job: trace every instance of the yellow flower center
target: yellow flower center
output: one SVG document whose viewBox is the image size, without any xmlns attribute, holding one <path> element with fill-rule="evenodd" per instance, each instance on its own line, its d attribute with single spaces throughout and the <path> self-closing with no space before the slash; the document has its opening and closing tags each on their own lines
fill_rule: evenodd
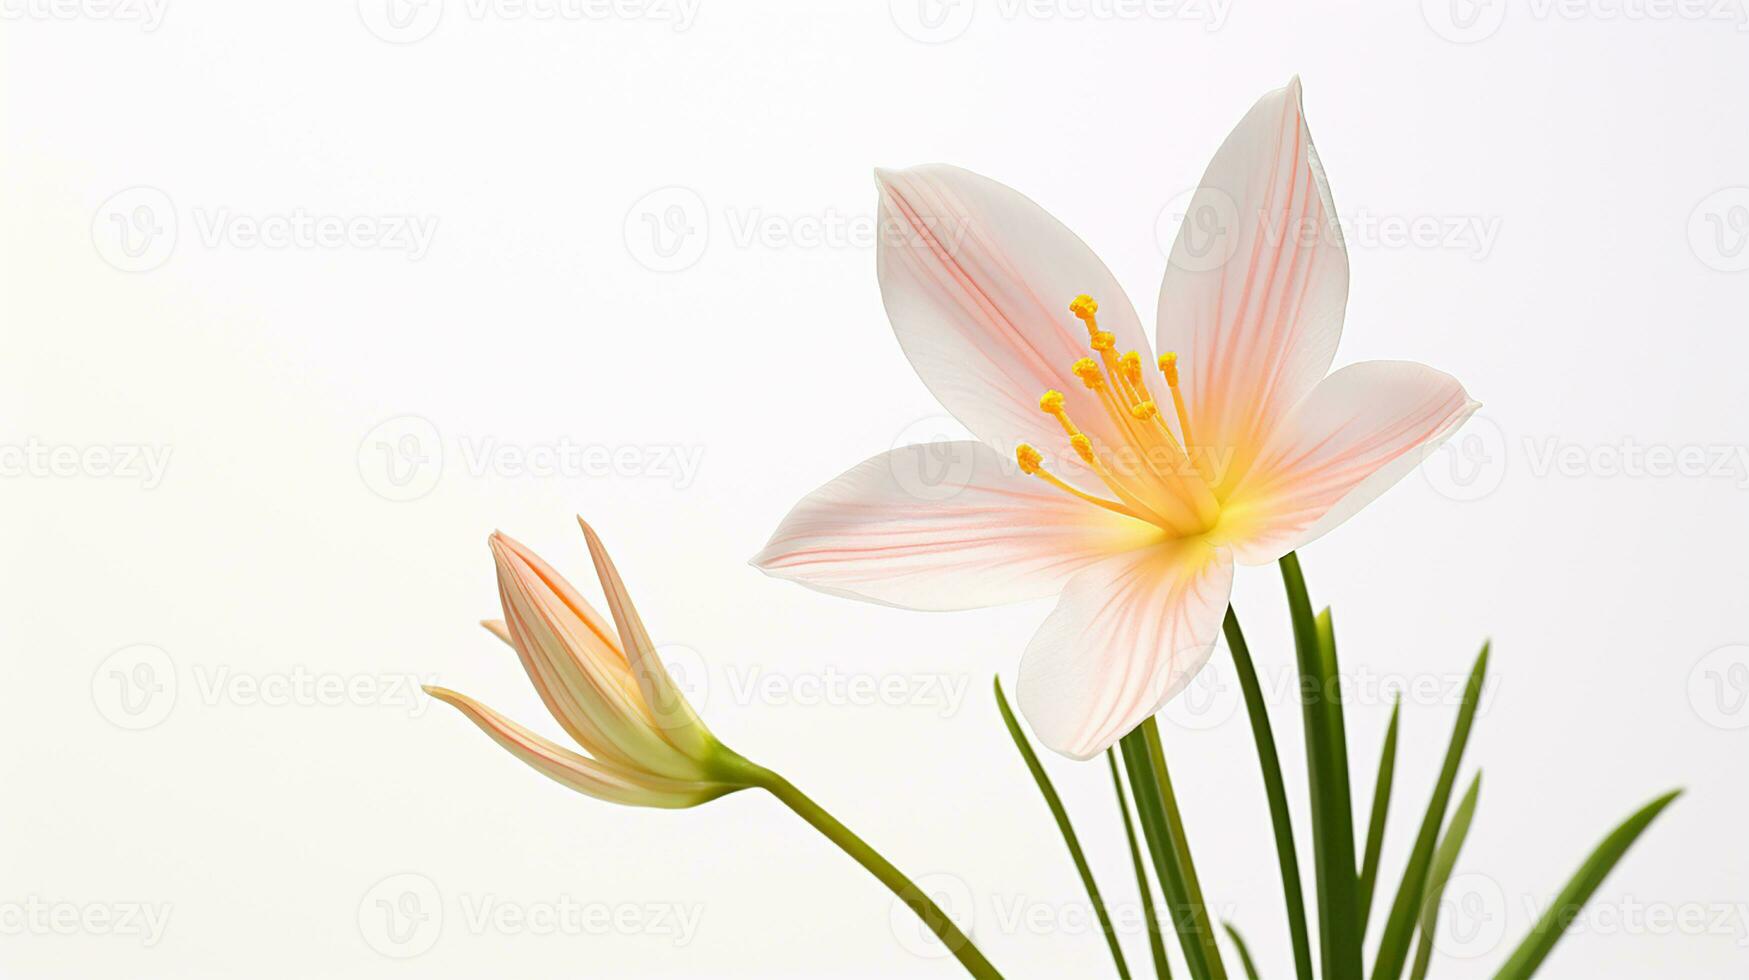
<svg viewBox="0 0 1749 980">
<path fill-rule="evenodd" d="M 1179 385 L 1177 354 L 1160 354 L 1157 365 L 1169 390 L 1179 427 L 1176 435 L 1149 392 L 1138 352 L 1116 353 L 1114 335 L 1097 327 L 1097 302 L 1083 294 L 1072 301 L 1068 310 L 1085 324 L 1094 356 L 1080 358 L 1070 367 L 1073 374 L 1091 391 L 1123 440 L 1122 446 L 1098 446 L 1070 419 L 1062 392 L 1049 390 L 1039 400 L 1039 409 L 1058 420 L 1076 454 L 1100 479 L 1115 499 L 1102 498 L 1070 485 L 1044 469 L 1042 453 L 1027 443 L 1016 448 L 1020 470 L 1090 503 L 1149 522 L 1179 536 L 1197 535 L 1213 527 L 1219 515 L 1219 503 L 1210 487 L 1211 481 L 1187 446 L 1193 446 L 1188 412 Z"/>
</svg>

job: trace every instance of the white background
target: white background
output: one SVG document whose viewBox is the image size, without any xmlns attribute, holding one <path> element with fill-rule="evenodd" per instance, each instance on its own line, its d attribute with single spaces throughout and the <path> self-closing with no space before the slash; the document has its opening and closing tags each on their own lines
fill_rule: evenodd
<svg viewBox="0 0 1749 980">
<path fill-rule="evenodd" d="M 989 678 L 1007 678 L 1048 604 L 935 616 L 841 601 L 766 578 L 744 563 L 798 496 L 871 453 L 956 431 L 909 369 L 886 325 L 873 276 L 871 168 L 950 160 L 1019 187 L 1080 232 L 1151 312 L 1176 201 L 1253 99 L 1297 73 L 1352 251 L 1353 286 L 1340 360 L 1418 359 L 1456 374 L 1486 406 L 1449 450 L 1303 556 L 1316 601 L 1333 603 L 1355 701 L 1349 720 L 1357 811 L 1364 813 L 1388 705 L 1381 681 L 1412 679 L 1380 904 L 1392 894 L 1455 710 L 1451 694 L 1485 636 L 1495 638 L 1494 672 L 1464 771 L 1487 771 L 1434 976 L 1486 977 L 1603 832 L 1659 791 L 1689 789 L 1628 858 L 1548 966 L 1555 977 L 1740 976 L 1749 956 L 1745 758 L 1749 745 L 1749 550 L 1745 301 L 1749 296 L 1749 40 L 1740 6 L 1301 3 L 1161 7 L 991 1 L 533 8 L 459 0 L 389 10 L 378 0 L 285 4 L 5 1 L 1 396 L 0 971 L 13 977 L 953 976 L 874 882 L 768 798 L 750 792 L 679 813 L 620 809 L 573 795 L 519 765 L 448 708 L 408 696 L 402 678 L 436 679 L 555 732 L 511 658 L 473 622 L 496 611 L 486 534 L 496 526 L 530 542 L 594 593 L 574 512 L 601 528 L 657 638 L 703 665 L 702 711 L 727 743 L 790 776 L 910 871 L 959 900 L 987 954 L 1018 978 L 1110 975 L 1070 863 L 994 712 Z M 1224 654 L 1164 730 L 1209 901 L 1247 932 L 1269 976 L 1289 976 L 1285 919 L 1250 732 Z M 1234 596 L 1269 684 L 1296 807 L 1305 790 L 1279 576 L 1244 569 Z M 1049 758 L 1113 904 L 1138 909 L 1105 768 Z M 493 445 L 536 456 L 568 444 L 579 465 L 547 476 L 476 458 Z M 344 220 L 346 241 L 256 240 L 301 218 Z M 556 931 L 512 924 L 568 902 L 614 918 Z M 170 916 L 156 938 L 112 920 L 146 905 Z M 1681 450 L 1718 470 L 1667 471 Z M 1130 929 L 1131 965 L 1147 973 L 1145 945 Z M 114 465 L 137 449 L 168 465 Z"/>
</svg>

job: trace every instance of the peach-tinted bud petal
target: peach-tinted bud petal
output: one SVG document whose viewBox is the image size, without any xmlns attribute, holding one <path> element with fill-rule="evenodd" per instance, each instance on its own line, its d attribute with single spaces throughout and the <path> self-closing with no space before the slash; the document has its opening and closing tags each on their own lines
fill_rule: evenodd
<svg viewBox="0 0 1749 980">
<path fill-rule="evenodd" d="M 569 584 L 529 549 L 499 533 L 490 540 L 498 567 L 501 598 L 509 632 L 528 673 L 550 711 L 580 745 L 598 758 L 672 779 L 696 779 L 704 774 L 699 759 L 669 741 L 646 703 L 618 641 L 606 631 L 606 624 Z"/>
<path fill-rule="evenodd" d="M 439 687 L 426 686 L 426 693 L 455 707 L 508 751 L 531 767 L 573 790 L 606 801 L 628 805 L 663 808 L 681 808 L 695 806 L 740 787 L 707 781 L 683 781 L 666 779 L 587 757 L 563 747 L 515 723 L 465 695 Z"/>
<path fill-rule="evenodd" d="M 701 721 L 662 663 L 618 572 L 599 537 L 590 525 L 579 517 L 578 521 L 583 531 L 611 613 L 618 628 L 622 647 L 627 655 L 630 669 L 658 727 L 674 745 L 695 758 L 707 756 L 716 747 L 715 739 Z"/>
</svg>

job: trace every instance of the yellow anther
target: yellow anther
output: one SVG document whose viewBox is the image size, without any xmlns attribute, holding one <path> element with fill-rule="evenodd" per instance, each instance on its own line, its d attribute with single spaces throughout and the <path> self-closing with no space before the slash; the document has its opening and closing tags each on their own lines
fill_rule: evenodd
<svg viewBox="0 0 1749 980">
<path fill-rule="evenodd" d="M 1115 336 L 1110 332 L 1099 330 L 1093 332 L 1091 336 L 1091 343 L 1094 350 L 1102 352 L 1115 350 Z"/>
<path fill-rule="evenodd" d="M 1097 363 L 1091 357 L 1084 357 L 1074 363 L 1072 369 L 1075 374 L 1088 388 L 1098 390 L 1104 386 L 1104 378 Z"/>
<path fill-rule="evenodd" d="M 1035 474 L 1040 471 L 1043 457 L 1038 450 L 1028 444 L 1022 443 L 1017 446 L 1016 455 L 1017 461 L 1022 472 L 1029 475 Z"/>
<path fill-rule="evenodd" d="M 1084 321 L 1092 320 L 1097 311 L 1099 305 L 1092 297 L 1083 294 L 1076 296 L 1069 306 L 1070 311 L 1078 318 Z"/>
<path fill-rule="evenodd" d="M 1094 455 L 1091 440 L 1085 434 L 1078 434 L 1071 437 L 1070 441 L 1073 448 L 1084 462 L 1090 465 L 1094 462 Z"/>
<path fill-rule="evenodd" d="M 1133 385 L 1140 385 L 1142 381 L 1142 374 L 1140 364 L 1140 355 L 1134 351 L 1130 351 L 1121 356 L 1120 361 L 1125 378 Z"/>
<path fill-rule="evenodd" d="M 1164 375 L 1169 386 L 1176 387 L 1179 383 L 1179 378 L 1177 362 L 1177 354 L 1172 351 L 1159 355 L 1158 362 L 1159 369 Z"/>
<path fill-rule="evenodd" d="M 1039 401 L 1039 406 L 1042 412 L 1056 416 L 1064 411 L 1064 395 L 1059 391 L 1052 389 L 1042 395 Z"/>
<path fill-rule="evenodd" d="M 1145 421 L 1157 414 L 1157 406 L 1153 401 L 1149 400 L 1131 406 L 1130 411 L 1133 417 L 1138 420 Z"/>
</svg>

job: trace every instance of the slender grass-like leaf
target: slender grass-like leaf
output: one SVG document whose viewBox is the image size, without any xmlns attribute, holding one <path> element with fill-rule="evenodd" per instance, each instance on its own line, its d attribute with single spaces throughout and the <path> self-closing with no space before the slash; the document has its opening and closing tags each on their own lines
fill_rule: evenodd
<svg viewBox="0 0 1749 980">
<path fill-rule="evenodd" d="M 1479 702 L 1491 648 L 1484 644 L 1466 684 L 1462 702 L 1440 774 L 1411 852 L 1403 878 L 1389 912 L 1370 980 L 1399 980 L 1406 960 L 1436 843 Z"/>
<path fill-rule="evenodd" d="M 1395 702 L 1385 737 L 1373 793 L 1370 818 L 1359 885 L 1359 930 L 1364 940 L 1374 894 L 1394 775 L 1394 765 L 1398 738 L 1401 702 L 1400 695 Z"/>
<path fill-rule="evenodd" d="M 1330 980 L 1360 978 L 1362 969 L 1357 895 L 1359 884 L 1354 852 L 1354 832 L 1348 777 L 1339 677 L 1328 613 L 1315 619 L 1297 555 L 1291 552 L 1279 561 L 1288 598 L 1301 680 L 1302 709 L 1308 764 L 1312 815 L 1314 863 L 1319 914 L 1321 976 Z"/>
<path fill-rule="evenodd" d="M 1217 975 L 1206 953 L 1206 947 L 1197 934 L 1196 918 L 1192 913 L 1176 851 L 1172 842 L 1146 737 L 1139 726 L 1119 742 L 1143 834 L 1166 899 L 1171 921 L 1185 957 L 1187 968 L 1193 980 L 1225 980 L 1224 971 Z"/>
<path fill-rule="evenodd" d="M 1424 980 L 1430 965 L 1438 916 L 1445 889 L 1468 832 L 1478 799 L 1481 776 L 1478 772 L 1455 811 L 1435 854 L 1426 888 L 1419 923 L 1420 936 L 1410 974 L 1411 980 Z"/>
<path fill-rule="evenodd" d="M 1146 866 L 1132 822 L 1128 799 L 1114 749 L 1108 748 L 1105 753 L 1117 798 L 1126 839 L 1131 857 L 1148 933 L 1149 944 L 1157 980 L 1171 980 L 1171 971 L 1167 959 L 1163 934 L 1156 914 L 1152 890 L 1147 874 Z"/>
<path fill-rule="evenodd" d="M 1196 937 L 1201 942 L 1211 978 L 1215 980 L 1225 980 L 1226 974 L 1216 941 L 1215 931 L 1205 903 L 1171 780 L 1167 769 L 1163 745 L 1155 719 L 1151 716 L 1139 726 L 1144 736 L 1152 766 L 1170 844 L 1174 851 Z"/>
<path fill-rule="evenodd" d="M 1252 956 L 1244 939 L 1234 926 L 1229 923 L 1222 923 L 1237 951 L 1248 980 L 1259 980 Z"/>
<path fill-rule="evenodd" d="M 1057 825 L 1095 911 L 1120 977 L 1124 980 L 1130 980 L 1130 973 L 1120 944 L 1092 872 L 1066 810 L 1048 775 L 1030 745 L 1008 703 L 998 677 L 993 683 L 997 704 L 1007 730 L 1026 764 Z"/>
<path fill-rule="evenodd" d="M 1656 799 L 1631 816 L 1608 835 L 1587 859 L 1496 976 L 1496 980 L 1524 980 L 1532 975 L 1548 955 L 1567 927 L 1640 835 L 1662 811 L 1682 793 L 1678 789 Z"/>
<path fill-rule="evenodd" d="M 1256 746 L 1270 812 L 1289 925 L 1297 980 L 1313 980 L 1309 935 L 1296 848 L 1288 802 L 1277 749 L 1267 708 L 1250 653 L 1234 609 L 1228 606 L 1223 627 L 1233 659 L 1246 706 Z"/>
</svg>

